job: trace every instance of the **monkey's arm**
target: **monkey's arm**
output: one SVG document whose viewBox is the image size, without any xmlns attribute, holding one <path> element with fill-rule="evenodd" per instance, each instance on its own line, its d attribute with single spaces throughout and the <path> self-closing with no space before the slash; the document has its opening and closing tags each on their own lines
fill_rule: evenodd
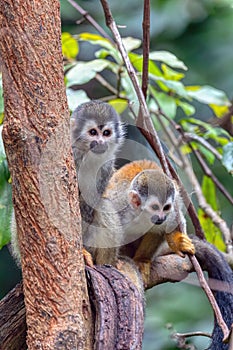
<svg viewBox="0 0 233 350">
<path fill-rule="evenodd" d="M 168 234 L 163 235 L 161 234 L 157 234 L 153 232 L 149 232 L 145 234 L 138 247 L 133 258 L 135 262 L 138 266 L 142 274 L 145 286 L 149 283 L 148 282 L 152 260 L 157 250 L 163 241 L 165 236 L 167 242 L 169 247 L 172 251 L 180 256 L 184 257 L 184 253 L 188 253 L 193 255 L 195 252 L 195 248 L 193 244 L 191 239 L 185 234 L 178 231 L 173 232 Z"/>
</svg>

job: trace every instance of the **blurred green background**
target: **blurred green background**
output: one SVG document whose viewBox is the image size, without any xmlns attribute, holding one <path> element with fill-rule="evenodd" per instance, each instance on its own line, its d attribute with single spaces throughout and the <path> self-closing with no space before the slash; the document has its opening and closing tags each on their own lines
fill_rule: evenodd
<svg viewBox="0 0 233 350">
<path fill-rule="evenodd" d="M 186 83 L 211 85 L 217 88 L 224 90 L 231 100 L 233 83 L 232 73 L 233 63 L 233 0 L 151 0 L 151 50 L 157 50 L 162 49 L 171 51 L 181 59 L 189 68 L 186 77 Z M 176 331 L 185 332 L 198 330 L 211 331 L 213 324 L 213 316 L 205 296 L 201 289 L 193 284 L 196 276 L 192 275 L 187 282 L 175 284 L 167 284 L 156 287 L 146 293 L 147 304 L 146 313 L 146 323 L 143 349 L 152 350 L 168 350 L 176 349 L 175 343 L 171 340 L 169 335 L 171 331 L 166 327 L 169 323 Z M 109 1 L 116 23 L 125 27 L 120 29 L 122 36 L 130 36 L 142 38 L 142 18 L 143 2 L 138 0 L 116 1 Z M 21 279 L 20 272 L 11 257 L 6 247 L 0 251 L 0 299 Z M 96 32 L 87 21 L 77 24 L 75 23 L 83 17 L 65 0 L 61 0 L 62 30 L 74 34 L 84 32 Z M 102 9 L 99 1 L 95 0 L 75 1 L 92 15 L 99 24 L 103 26 L 109 32 L 106 28 Z M 219 200 L 226 204 L 222 215 L 229 225 L 232 220 L 232 207 L 219 195 Z M 206 107 L 199 104 L 197 109 L 198 117 L 208 120 L 211 116 L 210 110 Z M 208 340 L 201 338 L 191 340 L 199 350 L 207 348 Z M 80 59 L 88 60 L 93 57 L 93 52 L 87 51 L 85 48 L 80 50 Z M 226 173 L 219 173 L 219 178 L 224 184 Z"/>
</svg>

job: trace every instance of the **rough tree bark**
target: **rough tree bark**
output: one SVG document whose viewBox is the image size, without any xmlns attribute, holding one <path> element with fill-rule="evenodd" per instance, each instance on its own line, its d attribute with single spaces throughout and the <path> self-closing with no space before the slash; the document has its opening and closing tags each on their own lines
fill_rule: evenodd
<svg viewBox="0 0 233 350">
<path fill-rule="evenodd" d="M 22 259 L 23 284 L 26 310 L 28 349 L 91 349 L 91 315 L 86 285 L 83 259 L 81 250 L 80 217 L 78 202 L 76 175 L 71 153 L 69 130 L 69 113 L 65 93 L 61 47 L 60 42 L 60 6 L 58 0 L 2 0 L 0 4 L 0 20 L 1 30 L 0 45 L 4 88 L 5 116 L 3 137 L 13 183 L 13 198 Z"/>
</svg>

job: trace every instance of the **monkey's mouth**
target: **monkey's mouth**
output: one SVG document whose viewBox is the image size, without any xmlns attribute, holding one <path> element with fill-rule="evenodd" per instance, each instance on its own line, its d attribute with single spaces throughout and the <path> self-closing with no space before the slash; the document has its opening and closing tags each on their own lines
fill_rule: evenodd
<svg viewBox="0 0 233 350">
<path fill-rule="evenodd" d="M 151 222 L 156 225 L 160 225 L 166 220 L 166 216 L 161 218 L 162 217 L 158 217 L 157 215 L 155 215 L 151 218 Z"/>
<path fill-rule="evenodd" d="M 105 143 L 101 144 L 100 144 L 95 141 L 93 141 L 92 143 L 91 141 L 90 147 L 91 151 L 96 154 L 103 154 L 107 149 L 107 145 Z"/>
</svg>

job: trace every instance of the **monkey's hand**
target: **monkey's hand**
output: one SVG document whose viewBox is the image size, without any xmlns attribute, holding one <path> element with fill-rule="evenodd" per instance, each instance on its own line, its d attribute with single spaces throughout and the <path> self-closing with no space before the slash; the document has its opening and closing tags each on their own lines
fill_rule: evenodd
<svg viewBox="0 0 233 350">
<path fill-rule="evenodd" d="M 85 263 L 85 265 L 90 266 L 88 267 L 93 267 L 94 265 L 92 255 L 84 248 L 83 247 L 82 251 Z"/>
<path fill-rule="evenodd" d="M 182 257 L 184 257 L 184 253 L 187 253 L 193 255 L 195 254 L 195 248 L 193 244 L 191 239 L 185 234 L 182 233 L 178 231 L 177 231 L 167 234 L 166 235 L 166 239 L 168 244 L 172 251 Z"/>
</svg>

